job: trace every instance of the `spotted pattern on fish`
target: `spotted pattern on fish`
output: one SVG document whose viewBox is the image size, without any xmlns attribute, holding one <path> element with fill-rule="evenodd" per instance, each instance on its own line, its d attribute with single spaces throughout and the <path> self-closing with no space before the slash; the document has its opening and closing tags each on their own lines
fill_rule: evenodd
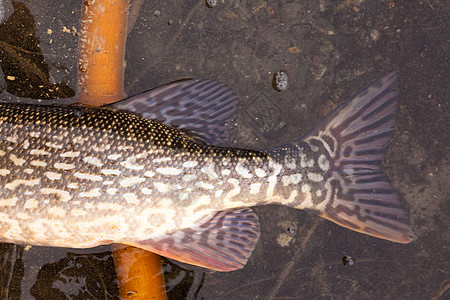
<svg viewBox="0 0 450 300">
<path fill-rule="evenodd" d="M 224 271 L 243 267 L 259 237 L 259 224 L 256 215 L 246 207 L 274 203 L 311 211 L 351 229 L 399 242 L 409 242 L 413 234 L 399 198 L 380 169 L 380 162 L 392 132 L 393 116 L 396 110 L 395 91 L 396 76 L 391 74 L 342 104 L 306 136 L 267 151 L 259 151 L 220 147 L 198 142 L 180 130 L 132 113 L 106 108 L 91 108 L 79 106 L 46 106 L 5 103 L 0 104 L 0 241 L 52 246 L 83 248 L 114 242 L 134 245 L 193 264 Z M 193 94 L 208 112 L 212 96 L 221 98 L 223 86 L 209 80 L 164 87 L 155 94 L 166 96 L 167 90 L 174 94 L 166 101 L 180 104 L 176 111 L 181 114 L 188 107 L 181 96 Z M 201 130 L 202 123 L 194 123 L 190 128 Z M 225 96 L 223 102 L 230 106 L 230 96 Z M 208 140 L 209 129 L 202 134 Z M 215 90 L 202 96 L 202 91 Z"/>
</svg>

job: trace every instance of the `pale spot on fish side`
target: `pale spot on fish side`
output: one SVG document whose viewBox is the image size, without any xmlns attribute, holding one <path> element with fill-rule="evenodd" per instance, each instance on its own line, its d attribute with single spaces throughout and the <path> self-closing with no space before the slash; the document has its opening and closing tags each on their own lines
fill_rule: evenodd
<svg viewBox="0 0 450 300">
<path fill-rule="evenodd" d="M 283 186 L 286 186 L 292 184 L 296 185 L 297 184 L 302 180 L 302 174 L 297 173 L 297 174 L 288 175 L 282 176 L 282 182 Z"/>
<path fill-rule="evenodd" d="M 321 154 L 318 159 L 318 164 L 319 168 L 326 172 L 327 170 L 328 172 L 330 165 L 329 167 L 329 162 L 325 155 L 323 154 Z"/>
<path fill-rule="evenodd" d="M 70 211 L 71 215 L 72 215 L 76 217 L 84 216 L 88 214 L 87 213 L 85 210 L 79 209 L 73 209 Z"/>
<path fill-rule="evenodd" d="M 26 161 L 25 159 L 20 158 L 13 154 L 12 153 L 9 157 L 11 161 L 12 161 L 14 165 L 18 166 L 22 166 Z"/>
<path fill-rule="evenodd" d="M 255 171 L 256 176 L 258 176 L 260 178 L 262 178 L 266 176 L 267 175 L 265 171 L 262 169 L 259 168 L 255 169 Z"/>
<path fill-rule="evenodd" d="M 61 149 L 63 148 L 63 145 L 59 144 L 52 143 L 50 142 L 46 142 L 45 145 L 50 148 Z"/>
<path fill-rule="evenodd" d="M 68 158 L 73 157 L 78 157 L 80 155 L 80 151 L 69 151 L 65 152 L 61 154 L 60 153 L 60 157 Z"/>
<path fill-rule="evenodd" d="M 254 195 L 259 193 L 261 188 L 261 183 L 254 183 L 250 185 L 250 194 L 253 194 Z"/>
<path fill-rule="evenodd" d="M 152 192 L 152 190 L 148 188 L 143 188 L 142 187 L 141 192 L 146 195 L 150 195 Z"/>
<path fill-rule="evenodd" d="M 27 150 L 29 148 L 30 144 L 28 140 L 24 140 L 23 144 L 22 145 L 23 149 Z"/>
<path fill-rule="evenodd" d="M 18 137 L 18 135 L 13 135 L 15 136 L 10 136 L 6 137 L 6 141 L 13 143 L 17 143 Z"/>
<path fill-rule="evenodd" d="M 193 174 L 189 174 L 191 175 L 184 175 L 182 178 L 182 180 L 186 182 L 193 181 L 197 179 L 197 176 Z"/>
<path fill-rule="evenodd" d="M 47 163 L 43 161 L 39 160 L 34 160 L 29 163 L 33 166 L 44 167 L 48 166 L 47 165 Z"/>
<path fill-rule="evenodd" d="M 135 164 L 129 160 L 127 160 L 120 163 L 120 164 L 126 168 L 132 170 L 141 170 L 145 167 L 144 166 L 136 164 Z"/>
<path fill-rule="evenodd" d="M 244 167 L 242 163 L 238 162 L 235 168 L 235 169 L 238 175 L 242 176 L 244 178 L 249 179 L 253 177 L 253 176 L 246 167 Z"/>
<path fill-rule="evenodd" d="M 71 189 L 78 189 L 78 184 L 74 182 L 72 182 L 68 184 L 67 187 Z"/>
<path fill-rule="evenodd" d="M 52 172 L 47 172 L 46 171 L 45 176 L 51 180 L 57 180 L 61 179 L 62 175 L 63 174 Z"/>
<path fill-rule="evenodd" d="M 33 149 L 30 151 L 30 155 L 38 155 L 47 156 L 51 155 L 51 153 L 45 150 L 39 149 Z"/>
<path fill-rule="evenodd" d="M 210 178 L 208 179 L 214 180 L 218 178 L 218 176 L 214 169 L 214 165 L 213 164 L 209 164 L 201 169 L 201 172 L 205 174 Z"/>
<path fill-rule="evenodd" d="M 203 189 L 210 190 L 214 188 L 214 185 L 201 181 L 200 181 L 196 183 L 195 182 L 195 186 Z"/>
<path fill-rule="evenodd" d="M 28 229 L 33 233 L 33 240 L 36 242 L 45 241 L 49 238 L 48 237 L 46 233 L 49 231 L 47 230 L 45 225 L 49 225 L 47 222 L 50 220 L 38 219 L 28 225 Z"/>
<path fill-rule="evenodd" d="M 17 179 L 9 183 L 7 183 L 4 187 L 7 189 L 14 190 L 17 186 L 22 185 L 31 186 L 36 185 L 40 183 L 40 179 L 22 180 Z"/>
<path fill-rule="evenodd" d="M 183 163 L 183 167 L 188 168 L 192 168 L 197 166 L 198 164 L 198 162 L 196 161 L 187 161 Z"/>
<path fill-rule="evenodd" d="M 86 197 L 88 198 L 97 197 L 101 196 L 100 189 L 98 188 L 94 188 L 86 192 L 82 192 L 78 195 L 81 197 Z"/>
<path fill-rule="evenodd" d="M 221 171 L 222 176 L 227 176 L 232 172 L 228 169 L 225 169 Z"/>
<path fill-rule="evenodd" d="M 298 191 L 299 190 L 295 189 L 293 190 L 292 190 L 289 197 L 285 203 L 293 203 L 291 202 L 295 201 L 297 194 L 298 196 Z"/>
<path fill-rule="evenodd" d="M 173 176 L 181 174 L 182 170 L 183 169 L 179 169 L 171 167 L 161 167 L 156 169 L 157 172 L 163 175 L 169 176 Z"/>
<path fill-rule="evenodd" d="M 52 216 L 56 217 L 60 217 L 60 218 L 65 216 L 65 210 L 63 208 L 59 207 L 51 207 L 48 209 L 48 213 Z"/>
<path fill-rule="evenodd" d="M 122 158 L 122 154 L 110 154 L 112 155 L 108 155 L 107 158 L 111 160 L 116 160 L 120 158 L 121 156 Z"/>
<path fill-rule="evenodd" d="M 203 195 L 201 196 L 193 202 L 193 205 L 189 206 L 189 209 L 194 212 L 198 209 L 204 208 L 209 206 L 211 203 L 211 197 L 208 195 Z"/>
<path fill-rule="evenodd" d="M 134 235 L 139 237 L 148 236 L 153 232 L 149 232 L 149 228 L 148 224 L 149 220 L 153 220 L 157 225 L 164 225 L 160 231 L 161 234 L 172 231 L 176 229 L 175 222 L 169 221 L 167 220 L 172 220 L 175 216 L 175 209 L 166 208 L 162 202 L 162 206 L 158 206 L 158 209 L 150 208 L 145 208 L 141 210 L 137 210 L 134 216 L 135 223 L 139 225 L 134 228 Z"/>
<path fill-rule="evenodd" d="M 96 207 L 101 210 L 110 210 L 119 211 L 123 210 L 124 207 L 122 205 L 114 203 L 105 202 L 101 202 L 96 204 Z"/>
<path fill-rule="evenodd" d="M 135 176 L 133 177 L 129 177 L 124 179 L 120 181 L 120 186 L 125 187 L 130 187 L 145 181 L 146 179 L 141 177 Z"/>
<path fill-rule="evenodd" d="M 303 168 L 310 168 L 314 166 L 314 160 L 312 159 L 308 159 L 305 154 L 301 154 L 300 157 L 301 157 L 300 162 L 300 166 Z"/>
<path fill-rule="evenodd" d="M 75 165 L 74 164 L 60 163 L 55 163 L 54 166 L 56 169 L 69 170 L 75 168 Z"/>
<path fill-rule="evenodd" d="M 296 169 L 297 166 L 296 161 L 296 160 L 292 158 L 288 158 L 286 162 L 286 164 L 285 164 L 288 169 Z"/>
<path fill-rule="evenodd" d="M 301 191 L 304 193 L 309 192 L 311 189 L 310 185 L 306 184 L 302 185 Z"/>
<path fill-rule="evenodd" d="M 322 194 L 322 190 L 317 190 L 316 192 L 316 196 L 319 197 L 321 197 L 323 193 Z"/>
<path fill-rule="evenodd" d="M 23 212 L 20 212 L 16 214 L 16 217 L 20 219 L 25 220 L 30 219 L 30 215 Z"/>
<path fill-rule="evenodd" d="M 26 170 L 25 168 L 23 172 L 27 174 L 31 174 L 35 171 L 33 169 L 27 168 Z"/>
<path fill-rule="evenodd" d="M 154 163 L 159 163 L 171 161 L 171 157 L 164 157 L 162 158 L 156 158 L 151 161 Z"/>
<path fill-rule="evenodd" d="M 0 207 L 3 206 L 15 206 L 17 202 L 18 198 L 16 197 L 12 197 L 14 198 L 0 199 Z"/>
<path fill-rule="evenodd" d="M 241 189 L 239 185 L 239 179 L 235 179 L 231 178 L 233 179 L 228 179 L 227 182 L 231 184 L 233 187 L 225 196 L 223 201 L 226 208 L 231 208 L 239 206 L 244 206 L 245 204 L 244 202 L 240 201 L 233 201 L 233 198 L 240 194 Z"/>
<path fill-rule="evenodd" d="M 309 172 L 307 175 L 310 180 L 315 182 L 319 182 L 323 181 L 323 177 L 322 175 L 317 173 Z"/>
<path fill-rule="evenodd" d="M 121 173 L 121 171 L 114 169 L 102 169 L 100 172 L 104 175 L 120 175 Z"/>
<path fill-rule="evenodd" d="M 46 195 L 50 194 L 54 194 L 58 196 L 60 201 L 66 202 L 73 198 L 72 197 L 70 193 L 66 191 L 58 189 L 50 188 L 44 188 L 40 190 L 41 194 L 45 194 Z"/>
<path fill-rule="evenodd" d="M 156 174 L 154 172 L 150 171 L 146 171 L 144 174 L 144 176 L 148 177 L 152 177 Z"/>
<path fill-rule="evenodd" d="M 176 190 L 181 189 L 181 186 L 174 184 L 167 184 L 160 182 L 155 182 L 154 185 L 160 193 L 165 193 Z"/>
<path fill-rule="evenodd" d="M 14 219 L 10 219 L 8 215 L 0 213 L 0 220 L 2 220 L 2 223 L 6 223 L 6 226 L 7 230 L 2 232 L 2 237 L 8 239 L 10 239 L 14 240 L 23 235 L 23 232 L 19 223 L 18 220 Z"/>
<path fill-rule="evenodd" d="M 30 199 L 26 200 L 26 201 L 24 205 L 24 209 L 36 209 L 38 206 L 39 202 L 37 200 L 33 199 Z"/>
<path fill-rule="evenodd" d="M 28 133 L 30 137 L 37 138 L 39 138 L 41 134 L 41 132 L 36 132 L 32 131 Z"/>
<path fill-rule="evenodd" d="M 123 197 L 128 204 L 132 205 L 136 205 L 140 204 L 140 202 L 136 195 L 137 194 L 131 193 L 125 193 L 123 196 Z"/>
<path fill-rule="evenodd" d="M 10 172 L 8 169 L 7 169 L 0 169 L 0 176 L 5 176 L 11 173 Z"/>
<path fill-rule="evenodd" d="M 216 190 L 215 193 L 215 197 L 217 200 L 217 198 L 221 197 L 222 193 L 223 195 L 223 190 L 219 189 L 221 190 Z"/>
<path fill-rule="evenodd" d="M 1 150 L 0 151 L 0 156 L 3 156 L 7 153 L 5 151 Z"/>
<path fill-rule="evenodd" d="M 106 193 L 112 196 L 116 194 L 118 191 L 118 189 L 116 188 L 108 188 L 106 191 Z"/>
<path fill-rule="evenodd" d="M 100 181 L 104 178 L 100 177 L 102 176 L 90 174 L 88 173 L 76 172 L 75 171 L 74 176 L 78 178 L 83 179 L 94 181 Z"/>
<path fill-rule="evenodd" d="M 114 184 L 114 181 L 108 180 L 104 181 L 101 183 L 104 185 L 110 185 Z"/>
<path fill-rule="evenodd" d="M 94 166 L 101 167 L 103 166 L 103 164 L 101 160 L 95 157 L 89 156 L 87 156 L 83 158 L 83 161 L 86 163 L 90 164 Z"/>
<path fill-rule="evenodd" d="M 304 209 L 305 208 L 315 208 L 315 206 L 313 202 L 312 201 L 311 190 L 311 186 L 307 184 L 303 184 L 305 185 L 302 185 L 301 192 L 304 194 L 301 196 L 302 200 L 301 204 L 297 207 L 296 208 Z"/>
<path fill-rule="evenodd" d="M 266 195 L 266 199 L 269 199 L 273 197 L 275 187 L 277 183 L 277 178 L 282 168 L 281 164 L 277 163 L 272 160 L 270 161 L 269 162 L 269 168 L 271 168 L 273 169 L 273 173 L 272 175 L 268 177 L 267 182 L 268 180 L 268 185 Z"/>
<path fill-rule="evenodd" d="M 179 195 L 179 198 L 180 200 L 184 200 L 188 199 L 189 195 L 187 193 L 183 193 Z"/>
</svg>

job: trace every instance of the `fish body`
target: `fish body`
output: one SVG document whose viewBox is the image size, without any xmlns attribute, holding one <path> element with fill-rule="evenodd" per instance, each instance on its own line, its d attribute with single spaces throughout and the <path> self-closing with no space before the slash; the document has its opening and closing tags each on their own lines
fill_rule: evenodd
<svg viewBox="0 0 450 300">
<path fill-rule="evenodd" d="M 0 103 L 0 241 L 25 244 L 77 248 L 84 248 L 113 243 L 133 245 L 185 262 L 221 271 L 238 269 L 245 265 L 260 235 L 258 218 L 249 207 L 273 203 L 309 210 L 348 228 L 375 236 L 403 243 L 409 242 L 413 234 L 399 197 L 379 168 L 381 159 L 391 135 L 396 107 L 396 74 L 390 74 L 342 104 L 305 136 L 270 150 L 259 151 L 215 146 L 227 142 L 227 127 L 236 112 L 236 96 L 225 86 L 213 81 L 190 81 L 171 84 L 119 103 L 113 108 L 91 108 L 80 106 L 54 106 Z"/>
</svg>

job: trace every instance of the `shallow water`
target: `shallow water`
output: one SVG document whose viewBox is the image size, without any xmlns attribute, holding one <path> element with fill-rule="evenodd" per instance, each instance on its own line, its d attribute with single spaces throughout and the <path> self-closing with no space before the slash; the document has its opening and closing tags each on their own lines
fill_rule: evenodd
<svg viewBox="0 0 450 300">
<path fill-rule="evenodd" d="M 250 148 L 269 148 L 303 135 L 337 104 L 387 73 L 398 70 L 400 77 L 400 111 L 397 121 L 397 130 L 383 165 L 394 186 L 404 197 L 417 240 L 407 245 L 397 244 L 356 233 L 310 214 L 278 206 L 259 207 L 255 209 L 261 220 L 262 237 L 244 270 L 227 273 L 210 272 L 165 261 L 164 268 L 169 299 L 403 299 L 445 299 L 449 297 L 450 275 L 449 247 L 450 149 L 449 99 L 450 89 L 448 79 L 449 8 L 441 1 L 259 1 L 219 1 L 217 6 L 208 9 L 204 1 L 144 1 L 127 40 L 125 85 L 128 96 L 181 78 L 211 78 L 224 82 L 234 89 L 241 99 L 235 146 Z M 32 56 L 33 65 L 22 63 L 15 80 L 23 79 L 34 87 L 14 85 L 6 78 L 0 79 L 1 98 L 17 100 L 13 95 L 25 97 L 72 97 L 76 86 L 77 58 L 77 33 L 79 29 L 80 3 L 59 0 L 26 2 L 11 15 L 10 23 L 0 25 L 0 67 L 5 77 L 11 74 L 7 60 L 17 58 L 18 49 L 23 49 Z M 118 291 L 110 246 L 81 250 L 0 244 L 0 299 L 117 299 Z M 272 87 L 273 74 L 281 70 L 288 74 L 289 86 L 285 91 L 277 92 Z M 34 79 L 48 70 L 47 93 Z M 342 260 L 348 254 L 356 260 L 353 266 L 343 264 Z M 62 95 L 48 92 L 57 85 Z M 295 229 L 294 237 L 285 231 Z M 20 33 L 34 37 L 22 39 Z"/>
</svg>

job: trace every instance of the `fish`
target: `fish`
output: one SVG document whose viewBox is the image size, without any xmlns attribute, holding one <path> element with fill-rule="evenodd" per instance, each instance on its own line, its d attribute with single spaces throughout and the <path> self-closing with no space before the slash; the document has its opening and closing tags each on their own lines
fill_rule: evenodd
<svg viewBox="0 0 450 300">
<path fill-rule="evenodd" d="M 227 147 L 231 142 L 239 101 L 238 96 L 225 84 L 209 79 L 191 79 L 171 83 L 104 107 L 89 107 L 78 105 L 43 105 L 16 103 L 0 103 L 0 242 L 53 247 L 87 248 L 114 243 L 135 246 L 181 262 L 218 271 L 234 271 L 245 266 L 261 234 L 259 220 L 252 207 L 269 204 L 278 204 L 308 211 L 354 231 L 399 243 L 410 243 L 414 236 L 401 195 L 395 191 L 386 175 L 381 171 L 381 162 L 394 131 L 395 117 L 398 107 L 398 74 L 390 73 L 340 104 L 306 134 L 271 149 L 247 149 Z"/>
</svg>

